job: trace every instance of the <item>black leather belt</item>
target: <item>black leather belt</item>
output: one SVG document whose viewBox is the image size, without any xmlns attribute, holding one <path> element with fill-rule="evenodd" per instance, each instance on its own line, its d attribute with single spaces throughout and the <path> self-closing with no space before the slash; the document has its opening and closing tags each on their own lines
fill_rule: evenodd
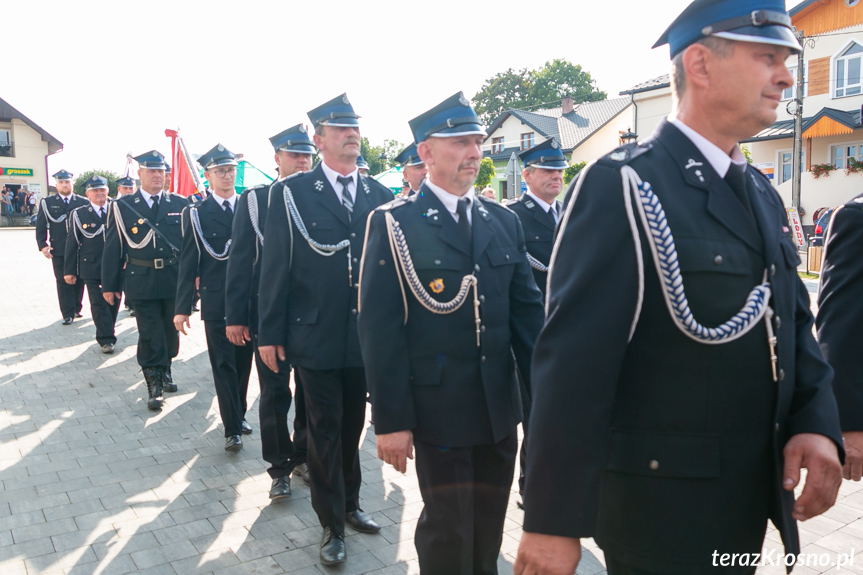
<svg viewBox="0 0 863 575">
<path fill-rule="evenodd" d="M 139 266 L 155 268 L 156 269 L 162 269 L 167 266 L 175 265 L 179 262 L 177 258 L 146 260 L 141 260 L 127 256 L 126 261 L 131 264 Z"/>
</svg>

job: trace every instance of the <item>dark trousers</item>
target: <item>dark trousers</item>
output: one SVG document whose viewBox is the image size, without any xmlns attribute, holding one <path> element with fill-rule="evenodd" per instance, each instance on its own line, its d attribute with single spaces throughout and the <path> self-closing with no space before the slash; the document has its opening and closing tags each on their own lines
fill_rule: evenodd
<svg viewBox="0 0 863 575">
<path fill-rule="evenodd" d="M 96 329 L 96 339 L 99 345 L 116 344 L 115 327 L 119 306 L 119 301 L 115 300 L 114 305 L 109 305 L 103 296 L 100 279 L 86 279 L 82 281 L 86 286 L 90 305 L 91 313 Z"/>
<path fill-rule="evenodd" d="M 62 318 L 71 318 L 81 312 L 83 299 L 84 287 L 84 283 L 79 277 L 74 285 L 67 284 L 64 279 L 64 257 L 59 257 L 55 256 L 51 259 L 56 282 L 59 304 Z"/>
<path fill-rule="evenodd" d="M 134 308 L 137 312 L 135 317 L 139 334 L 137 353 L 137 361 L 142 368 L 153 367 L 168 367 L 172 359 L 177 356 L 179 349 L 179 337 L 173 323 L 175 298 L 168 299 L 143 299 L 133 300 Z"/>
<path fill-rule="evenodd" d="M 242 434 L 241 426 L 247 407 L 246 399 L 253 353 L 252 345 L 236 346 L 227 338 L 225 321 L 208 320 L 204 322 L 207 345 L 221 417 L 225 431 L 225 437 Z M 139 311 L 136 303 L 136 317 Z"/>
<path fill-rule="evenodd" d="M 416 467 L 424 508 L 417 524 L 415 540 L 421 572 L 425 575 L 465 575 L 498 574 L 497 562 L 502 540 L 503 527 L 514 470 L 518 435 L 514 432 L 497 444 L 455 448 L 444 448 L 420 442 L 415 442 Z"/>
<path fill-rule="evenodd" d="M 295 451 L 295 464 L 299 465 L 307 462 L 307 452 L 308 436 L 307 421 L 305 401 L 305 394 L 301 378 L 296 368 L 293 373 L 294 387 L 295 409 L 293 442 Z"/>
<path fill-rule="evenodd" d="M 344 532 L 345 514 L 357 510 L 361 480 L 361 473 L 358 454 L 359 440 L 364 426 L 367 388 L 364 369 L 360 367 L 331 370 L 311 370 L 296 366 L 295 375 L 299 373 L 305 394 L 306 411 L 308 428 L 307 461 L 311 486 L 312 504 L 322 526 L 331 528 L 337 533 Z"/>
<path fill-rule="evenodd" d="M 261 392 L 259 407 L 259 415 L 262 449 L 262 458 L 269 463 L 270 467 L 267 471 L 272 479 L 290 475 L 297 463 L 295 446 L 292 440 L 288 423 L 288 415 L 292 402 L 292 396 L 290 386 L 290 366 L 279 361 L 279 373 L 274 372 L 268 368 L 259 355 L 257 348 L 257 334 L 252 334 L 255 347 L 255 361 Z"/>
<path fill-rule="evenodd" d="M 525 482 L 529 419 L 532 403 L 530 395 L 519 369 L 516 369 L 516 374 L 522 401 L 523 418 L 522 423 L 523 436 L 519 454 L 519 477 L 518 481 L 519 489 L 519 494 L 523 496 Z"/>
</svg>

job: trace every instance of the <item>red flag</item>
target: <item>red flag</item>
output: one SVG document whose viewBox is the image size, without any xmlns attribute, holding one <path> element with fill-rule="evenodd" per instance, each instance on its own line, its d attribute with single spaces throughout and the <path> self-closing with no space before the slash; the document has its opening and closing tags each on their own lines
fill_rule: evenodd
<svg viewBox="0 0 863 575">
<path fill-rule="evenodd" d="M 192 196 L 205 197 L 207 193 L 198 173 L 181 137 L 176 130 L 165 129 L 165 135 L 172 139 L 172 157 L 171 164 L 172 168 L 170 188 L 171 192 L 187 197 Z"/>
</svg>

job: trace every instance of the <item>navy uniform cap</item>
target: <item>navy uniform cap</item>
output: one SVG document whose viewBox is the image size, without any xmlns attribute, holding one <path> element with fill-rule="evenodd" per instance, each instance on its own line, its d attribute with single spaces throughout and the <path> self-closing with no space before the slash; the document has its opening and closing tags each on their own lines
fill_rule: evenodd
<svg viewBox="0 0 863 575">
<path fill-rule="evenodd" d="M 148 169 L 165 170 L 167 165 L 164 156 L 156 150 L 152 150 L 133 158 L 139 165 L 141 167 Z"/>
<path fill-rule="evenodd" d="M 567 169 L 568 163 L 559 145 L 555 139 L 552 138 L 540 144 L 517 154 L 526 167 L 533 167 L 541 169 L 556 170 Z"/>
<path fill-rule="evenodd" d="M 52 177 L 57 181 L 72 180 L 73 178 L 73 174 L 63 169 L 52 175 Z"/>
<path fill-rule="evenodd" d="M 430 137 L 453 137 L 467 135 L 487 135 L 470 103 L 464 96 L 462 92 L 458 92 L 426 112 L 409 121 L 409 124 L 414 136 L 415 143 L 419 144 Z"/>
<path fill-rule="evenodd" d="M 171 166 L 166 161 L 165 169 L 166 173 L 171 173 Z"/>
<path fill-rule="evenodd" d="M 97 174 L 92 174 L 83 184 L 85 190 L 103 188 L 107 189 L 109 187 L 107 179 Z"/>
<path fill-rule="evenodd" d="M 399 163 L 404 167 L 413 166 L 420 166 L 424 164 L 418 153 L 416 144 L 411 144 L 403 150 L 396 156 L 395 161 Z"/>
<path fill-rule="evenodd" d="M 358 169 L 362 169 L 369 170 L 370 168 L 368 164 L 365 160 L 360 154 L 357 158 L 356 163 Z"/>
<path fill-rule="evenodd" d="M 345 93 L 308 112 L 308 116 L 313 126 L 354 127 L 359 127 L 358 119 L 359 117 L 355 112 Z"/>
<path fill-rule="evenodd" d="M 276 152 L 280 151 L 284 151 L 297 153 L 312 154 L 316 153 L 316 147 L 310 139 L 304 124 L 298 124 L 285 130 L 269 139 Z"/>
<path fill-rule="evenodd" d="M 657 41 L 653 49 L 668 43 L 672 58 L 692 44 L 708 36 L 713 36 L 737 41 L 768 44 L 789 47 L 794 53 L 801 52 L 801 47 L 792 29 L 791 19 L 785 8 L 785 0 L 695 0 L 680 14 Z"/>
<path fill-rule="evenodd" d="M 229 151 L 222 144 L 218 144 L 197 159 L 199 163 L 205 170 L 220 166 L 237 166 L 238 163 L 236 155 Z"/>
<path fill-rule="evenodd" d="M 134 187 L 135 183 L 133 179 L 129 177 L 124 177 L 116 180 L 117 185 L 119 186 L 130 187 Z"/>
</svg>

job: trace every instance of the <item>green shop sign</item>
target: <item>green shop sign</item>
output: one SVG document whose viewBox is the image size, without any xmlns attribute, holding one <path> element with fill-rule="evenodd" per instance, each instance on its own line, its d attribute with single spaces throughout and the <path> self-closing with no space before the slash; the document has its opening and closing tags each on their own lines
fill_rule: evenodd
<svg viewBox="0 0 863 575">
<path fill-rule="evenodd" d="M 33 177 L 33 169 L 0 167 L 0 175 L 11 176 L 24 176 Z"/>
</svg>

